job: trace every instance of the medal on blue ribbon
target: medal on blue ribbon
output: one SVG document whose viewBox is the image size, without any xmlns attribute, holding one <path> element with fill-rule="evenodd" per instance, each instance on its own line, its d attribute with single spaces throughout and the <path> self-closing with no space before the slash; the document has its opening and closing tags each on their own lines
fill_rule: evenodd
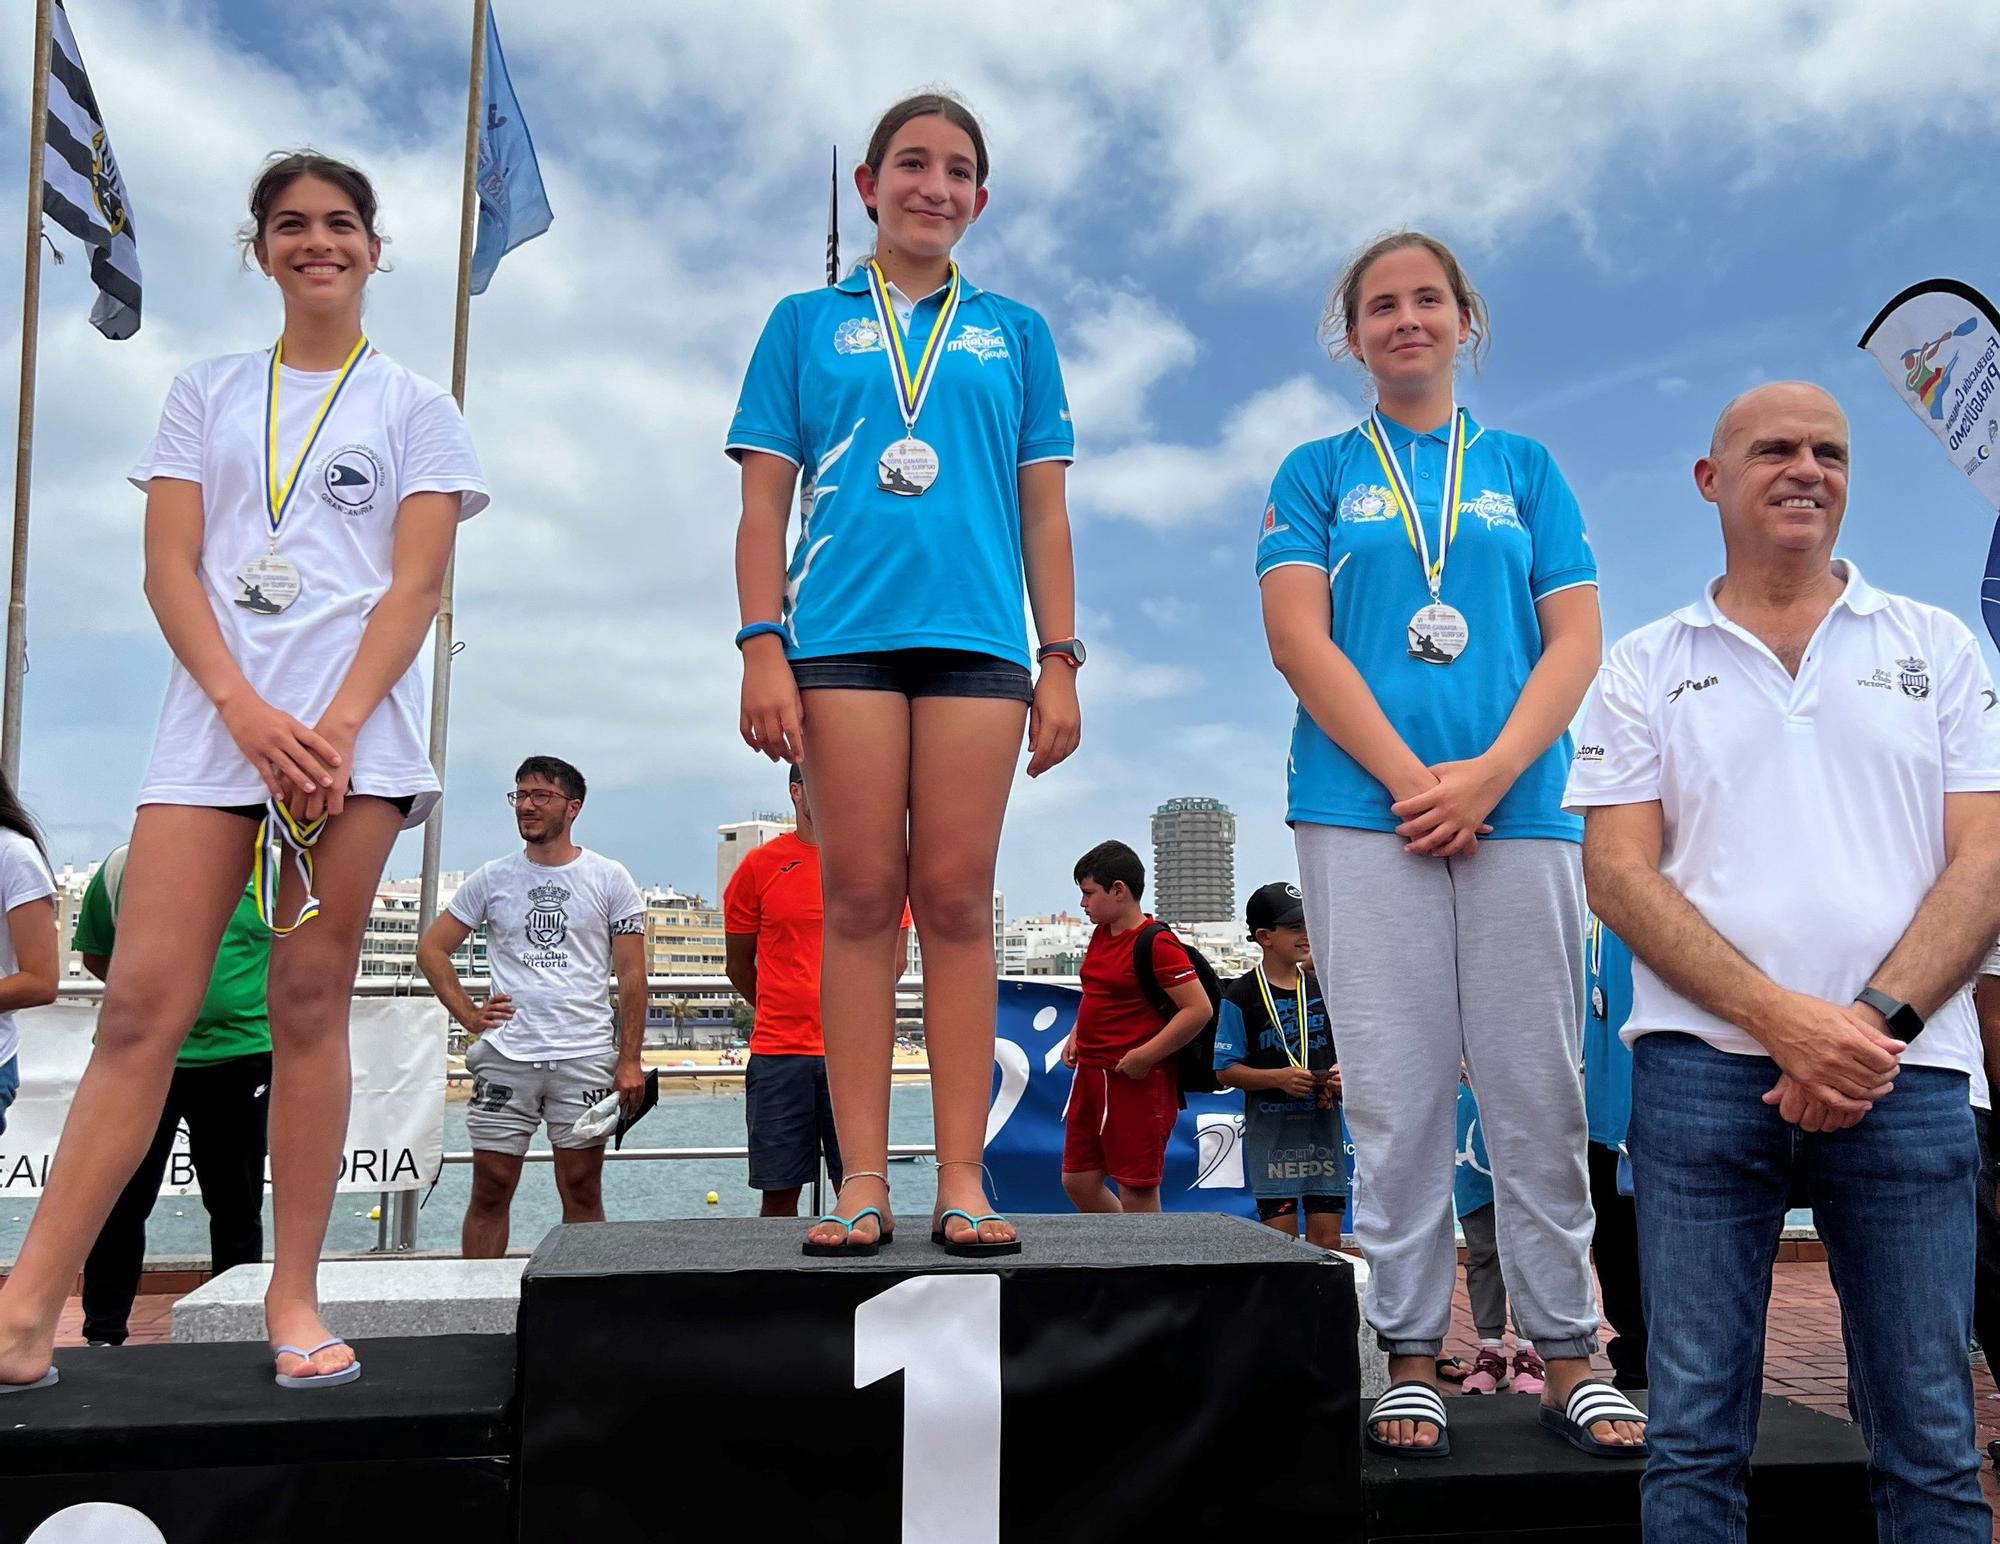
<svg viewBox="0 0 2000 1544">
<path fill-rule="evenodd" d="M 309 822 L 298 819 L 283 802 L 270 800 L 257 835 L 252 878 L 254 899 L 258 916 L 273 936 L 283 937 L 293 932 L 319 914 L 320 902 L 312 892 L 314 875 L 313 852 L 329 820 L 324 813 Z M 285 853 L 290 850 L 305 893 L 298 916 L 289 926 L 280 926 L 276 920 Z"/>
<path fill-rule="evenodd" d="M 1407 649 L 1410 657 L 1434 665 L 1449 665 L 1461 655 L 1469 643 L 1469 625 L 1461 613 L 1441 600 L 1441 586 L 1449 549 L 1456 536 L 1463 485 L 1466 414 L 1454 406 L 1446 451 L 1446 484 L 1440 510 L 1439 541 L 1434 559 L 1414 494 L 1390 447 L 1387 430 L 1377 409 L 1363 427 L 1383 469 L 1411 547 L 1418 554 L 1431 600 L 1414 614 L 1408 626 Z"/>
<path fill-rule="evenodd" d="M 288 473 L 280 475 L 278 441 L 282 359 L 282 339 L 273 347 L 268 375 L 263 443 L 267 546 L 265 554 L 247 563 L 235 574 L 240 587 L 234 603 L 264 617 L 281 613 L 297 599 L 304 585 L 298 567 L 277 553 L 279 532 L 298 485 L 299 474 L 335 404 L 368 351 L 366 336 L 359 338 L 318 407 Z"/>
<path fill-rule="evenodd" d="M 935 379 L 949 332 L 961 299 L 960 271 L 952 263 L 946 296 L 914 369 L 910 365 L 905 335 L 890 300 L 887 281 L 878 264 L 871 259 L 867 271 L 869 292 L 883 336 L 899 412 L 906 428 L 903 439 L 891 444 L 878 459 L 878 487 L 903 497 L 919 497 L 936 482 L 941 467 L 934 447 L 914 436 L 916 422 Z"/>
</svg>

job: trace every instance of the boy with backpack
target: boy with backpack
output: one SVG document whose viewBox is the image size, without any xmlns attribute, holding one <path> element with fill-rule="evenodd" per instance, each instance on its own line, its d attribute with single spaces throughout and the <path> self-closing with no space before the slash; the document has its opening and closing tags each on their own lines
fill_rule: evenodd
<svg viewBox="0 0 2000 1544">
<path fill-rule="evenodd" d="M 1145 868 L 1133 849 L 1110 840 L 1087 852 L 1074 867 L 1083 911 L 1096 926 L 1081 966 L 1082 1002 L 1062 1059 L 1075 1073 L 1066 1113 L 1062 1179 L 1065 1192 L 1081 1212 L 1158 1212 L 1165 1148 L 1182 1101 L 1176 1054 L 1211 1027 L 1215 1007 L 1193 953 L 1142 908 Z"/>
<path fill-rule="evenodd" d="M 1319 986 L 1311 970 L 1302 899 L 1298 887 L 1280 882 L 1262 886 L 1249 898 L 1245 921 L 1264 958 L 1257 967 L 1224 989 L 1211 1060 L 1220 1085 L 1244 1091 L 1244 1168 L 1262 1221 L 1289 1236 L 1298 1237 L 1301 1209 L 1308 1243 L 1327 1250 L 1339 1247 L 1347 1186 L 1338 1100 L 1340 1087 L 1335 1047 Z"/>
</svg>

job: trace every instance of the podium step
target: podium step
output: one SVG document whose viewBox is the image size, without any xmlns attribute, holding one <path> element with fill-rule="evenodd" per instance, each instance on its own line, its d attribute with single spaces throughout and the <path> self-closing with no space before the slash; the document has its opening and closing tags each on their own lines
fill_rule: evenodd
<svg viewBox="0 0 2000 1544">
<path fill-rule="evenodd" d="M 1245 1221 L 1208 1214 L 1141 1217 L 1020 1216 L 1023 1254 L 973 1262 L 948 1256 L 928 1242 L 928 1217 L 903 1218 L 896 1242 L 871 1259 L 806 1260 L 798 1221 L 729 1219 L 560 1227 L 538 1249 L 522 1277 L 520 1544 L 557 1544 L 586 1515 L 633 1544 L 771 1534 L 845 1544 L 1162 1541 L 1291 1525 L 1323 1541 L 1360 1539 L 1355 1300 L 1349 1266 Z M 647 1494 L 609 1482 L 608 1454 L 690 1441 L 700 1458 L 687 1483 Z"/>
<path fill-rule="evenodd" d="M 288 1544 L 431 1544 L 454 1537 L 507 1538 L 511 1527 L 515 1350 L 513 1336 L 432 1336 L 363 1342 L 364 1376 L 350 1386 L 296 1393 L 277 1388 L 263 1344 L 193 1344 L 63 1349 L 56 1354 L 62 1381 L 51 1389 L 6 1397 L 0 1416 L 0 1544 L 22 1544 L 44 1522 L 68 1508 L 93 1503 L 135 1511 L 174 1544 L 283 1539 Z M 131 1531 L 86 1537 L 149 1537 Z"/>
<path fill-rule="evenodd" d="M 1447 1398 L 1453 1452 L 1446 1459 L 1403 1461 L 1367 1449 L 1361 1463 L 1370 1544 L 1641 1544 L 1638 1491 L 1643 1462 L 1598 1459 L 1582 1454 L 1538 1426 L 1533 1395 Z M 1751 1543 L 1873 1544 L 1876 1532 L 1866 1473 L 1866 1452 L 1856 1427 L 1783 1399 L 1764 1397 L 1749 1489 Z M 1643 1408 L 1644 1393 L 1632 1396 Z"/>
</svg>

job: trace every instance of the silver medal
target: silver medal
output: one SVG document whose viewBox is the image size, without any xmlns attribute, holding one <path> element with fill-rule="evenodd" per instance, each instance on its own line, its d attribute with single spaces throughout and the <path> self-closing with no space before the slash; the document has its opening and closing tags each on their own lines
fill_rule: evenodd
<svg viewBox="0 0 2000 1544">
<path fill-rule="evenodd" d="M 1408 626 L 1408 652 L 1410 657 L 1427 663 L 1447 665 L 1455 661 L 1464 651 L 1469 640 L 1469 627 L 1463 615 L 1452 606 L 1434 601 L 1414 614 Z"/>
<path fill-rule="evenodd" d="M 1608 1005 L 1603 987 L 1599 985 L 1593 985 L 1591 989 L 1591 1009 L 1594 1017 L 1601 1021 L 1608 1019 Z"/>
<path fill-rule="evenodd" d="M 301 575 L 296 566 L 288 560 L 274 553 L 268 553 L 244 565 L 236 574 L 240 588 L 234 603 L 257 615 L 270 616 L 280 614 L 297 599 L 302 589 Z"/>
<path fill-rule="evenodd" d="M 908 497 L 921 496 L 934 484 L 939 474 L 939 459 L 935 450 L 927 443 L 912 436 L 890 444 L 878 461 L 878 484 L 882 490 Z"/>
</svg>

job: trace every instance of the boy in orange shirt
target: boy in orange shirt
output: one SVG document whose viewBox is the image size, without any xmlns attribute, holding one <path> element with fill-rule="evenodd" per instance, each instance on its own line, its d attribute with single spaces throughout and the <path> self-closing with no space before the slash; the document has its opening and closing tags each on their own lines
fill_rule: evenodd
<svg viewBox="0 0 2000 1544">
<path fill-rule="evenodd" d="M 793 764 L 789 784 L 797 828 L 747 852 L 729 883 L 724 898 L 726 974 L 754 1012 L 745 1082 L 750 1186 L 762 1193 L 760 1216 L 796 1217 L 801 1189 L 814 1178 L 821 1153 L 836 1191 L 844 1174 L 827 1086 L 820 1006 L 823 912 L 819 851 L 802 770 Z M 897 946 L 897 960 L 905 958 L 910 917 L 906 904 Z"/>
</svg>

